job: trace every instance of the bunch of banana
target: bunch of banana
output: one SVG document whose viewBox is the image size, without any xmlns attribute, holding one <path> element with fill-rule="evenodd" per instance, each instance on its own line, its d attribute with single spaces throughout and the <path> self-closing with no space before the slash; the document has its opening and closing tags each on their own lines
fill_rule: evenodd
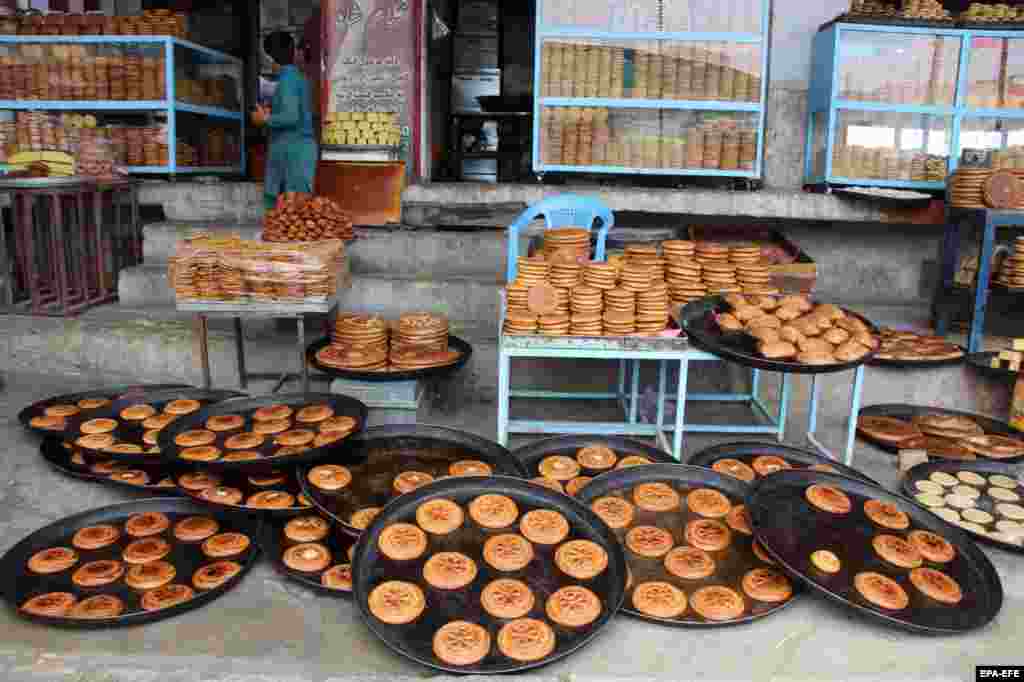
<svg viewBox="0 0 1024 682">
<path fill-rule="evenodd" d="M 329 145 L 379 145 L 396 146 L 400 144 L 402 135 L 396 113 L 360 112 L 332 112 L 327 115 L 322 131 L 322 143 Z"/>
<path fill-rule="evenodd" d="M 67 153 L 51 151 L 23 151 L 11 155 L 8 159 L 8 164 L 16 170 L 27 170 L 32 164 L 41 164 L 47 167 L 49 177 L 69 177 L 75 175 L 75 159 Z"/>
</svg>

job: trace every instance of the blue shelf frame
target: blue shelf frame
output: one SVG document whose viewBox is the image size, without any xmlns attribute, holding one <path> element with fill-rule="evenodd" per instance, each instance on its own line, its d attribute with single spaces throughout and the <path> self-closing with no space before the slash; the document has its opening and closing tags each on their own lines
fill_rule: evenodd
<svg viewBox="0 0 1024 682">
<path fill-rule="evenodd" d="M 243 63 L 240 59 L 189 41 L 169 36 L 0 36 L 0 46 L 34 44 L 107 45 L 159 47 L 163 49 L 166 87 L 165 99 L 134 101 L 104 100 L 62 101 L 22 100 L 0 100 L 0 110 L 106 111 L 127 112 L 167 112 L 168 162 L 167 166 L 130 166 L 126 169 L 131 173 L 168 175 L 183 174 L 225 174 L 242 173 L 246 167 L 244 101 L 240 102 L 239 111 L 187 103 L 177 100 L 175 72 L 175 49 L 180 48 L 191 52 L 195 61 L 204 64 L 231 64 L 243 69 Z M 239 126 L 239 165 L 212 167 L 178 166 L 177 158 L 177 116 L 178 112 L 237 122 Z"/>
<path fill-rule="evenodd" d="M 758 102 L 702 100 L 668 100 L 612 98 L 575 98 L 534 96 L 532 155 L 532 166 L 535 173 L 541 175 L 547 172 L 676 176 L 710 176 L 758 179 L 762 176 L 764 146 L 765 106 L 768 85 L 769 43 L 768 39 L 771 13 L 771 0 L 758 0 L 761 7 L 760 33 L 740 32 L 630 32 L 596 31 L 583 27 L 546 24 L 543 14 L 543 2 L 539 4 L 536 23 L 534 74 L 535 93 L 541 92 L 544 41 L 548 39 L 584 39 L 630 41 L 653 41 L 660 40 L 684 42 L 722 42 L 747 45 L 755 44 L 761 47 L 761 89 Z M 540 149 L 542 108 L 555 107 L 602 107 L 612 109 L 649 109 L 754 113 L 757 117 L 757 139 L 754 170 L 730 170 L 683 168 L 644 168 L 600 165 L 572 166 L 543 163 Z"/>
<path fill-rule="evenodd" d="M 972 40 L 977 37 L 986 37 L 1024 40 L 1024 32 L 999 30 L 914 27 L 835 22 L 821 29 L 814 37 L 812 48 L 812 69 L 805 146 L 805 184 L 854 185 L 929 190 L 944 190 L 946 181 L 904 181 L 841 177 L 833 174 L 832 159 L 839 111 L 859 111 L 929 115 L 950 118 L 950 128 L 948 173 L 952 173 L 957 167 L 961 151 L 960 136 L 962 124 L 965 119 L 988 118 L 1024 119 L 1024 109 L 973 108 L 965 105 Z M 948 36 L 959 40 L 956 83 L 954 103 L 950 106 L 892 104 L 848 100 L 839 98 L 840 45 L 846 32 L 938 36 Z M 822 113 L 826 114 L 823 124 L 827 129 L 825 146 L 824 173 L 818 173 L 814 164 L 815 118 Z"/>
</svg>

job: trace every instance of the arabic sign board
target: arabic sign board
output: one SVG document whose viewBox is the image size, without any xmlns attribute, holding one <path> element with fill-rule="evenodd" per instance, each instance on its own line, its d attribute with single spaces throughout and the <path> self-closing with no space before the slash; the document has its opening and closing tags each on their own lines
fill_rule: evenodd
<svg viewBox="0 0 1024 682">
<path fill-rule="evenodd" d="M 403 131 L 403 146 L 409 142 L 415 114 L 414 110 L 416 79 L 416 15 L 413 5 L 416 0 L 324 0 L 325 78 L 329 95 L 326 104 L 327 112 L 396 112 Z"/>
</svg>

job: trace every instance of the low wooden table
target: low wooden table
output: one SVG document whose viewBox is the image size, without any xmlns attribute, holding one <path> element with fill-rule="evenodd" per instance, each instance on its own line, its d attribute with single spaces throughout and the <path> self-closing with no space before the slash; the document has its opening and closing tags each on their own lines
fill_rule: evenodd
<svg viewBox="0 0 1024 682">
<path fill-rule="evenodd" d="M 254 302 L 250 303 L 222 303 L 213 301 L 205 302 L 181 302 L 177 304 L 177 311 L 194 313 L 199 340 L 205 388 L 210 389 L 212 385 L 209 357 L 208 338 L 208 318 L 233 318 L 236 344 L 236 360 L 239 377 L 239 385 L 244 391 L 247 387 L 249 378 L 265 378 L 273 375 L 251 374 L 247 372 L 245 361 L 243 319 L 295 319 L 297 324 L 297 341 L 296 354 L 298 358 L 303 392 L 309 392 L 309 374 L 305 354 L 306 349 L 304 316 L 308 314 L 328 315 L 333 305 L 328 301 L 321 303 Z M 284 370 L 273 392 L 278 392 L 294 373 Z"/>
</svg>

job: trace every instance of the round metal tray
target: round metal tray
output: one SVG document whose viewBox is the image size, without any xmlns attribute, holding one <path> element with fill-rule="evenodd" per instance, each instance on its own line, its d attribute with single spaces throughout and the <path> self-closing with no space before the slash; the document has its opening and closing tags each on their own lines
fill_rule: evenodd
<svg viewBox="0 0 1024 682">
<path fill-rule="evenodd" d="M 285 519 L 306 514 L 316 514 L 313 505 L 300 506 L 296 498 L 296 506 L 283 509 L 267 509 L 248 506 L 244 503 L 251 495 L 265 491 L 278 491 L 287 492 L 297 498 L 303 492 L 295 477 L 295 468 L 287 467 L 275 472 L 286 478 L 285 483 L 269 486 L 258 486 L 249 481 L 250 473 L 231 470 L 216 472 L 216 475 L 222 478 L 221 486 L 233 488 L 242 491 L 244 504 L 234 505 L 221 503 L 201 497 L 200 492 L 187 490 L 178 483 L 181 494 L 192 499 L 198 504 L 222 510 L 229 513 L 247 514 L 279 519 Z M 176 482 L 187 472 L 183 470 L 175 478 Z M 267 475 L 271 472 L 260 472 Z M 201 471 L 202 467 L 195 467 Z"/>
<path fill-rule="evenodd" d="M 89 398 L 103 398 L 111 400 L 139 396 L 150 391 L 195 388 L 184 384 L 154 384 L 150 385 L 125 385 L 109 387 L 76 393 L 56 396 L 39 401 L 21 410 L 18 415 L 18 419 L 25 428 L 46 435 L 61 435 L 64 430 L 55 430 L 39 429 L 30 425 L 31 419 L 43 415 L 46 408 L 57 404 L 74 404 L 81 400 Z M 103 408 L 88 411 L 90 414 L 100 412 Z"/>
<path fill-rule="evenodd" d="M 243 415 L 247 422 L 242 428 L 233 431 L 218 433 L 214 446 L 224 450 L 223 442 L 232 435 L 249 430 L 252 424 L 251 414 L 260 408 L 281 404 L 296 408 L 317 404 L 328 404 L 334 411 L 336 416 L 350 416 L 358 422 L 352 435 L 358 434 L 366 424 L 368 409 L 362 402 L 346 396 L 320 393 L 274 395 L 251 399 L 239 399 L 210 406 L 174 421 L 160 432 L 158 443 L 163 460 L 176 464 L 198 464 L 180 459 L 179 454 L 181 448 L 174 441 L 175 437 L 182 432 L 194 429 L 203 429 L 208 418 L 221 415 Z M 337 449 L 349 438 L 323 447 L 309 449 L 299 454 L 273 457 L 274 439 L 269 436 L 261 447 L 252 449 L 267 455 L 262 460 L 235 462 L 214 461 L 200 463 L 204 469 L 249 471 L 271 469 L 297 465 L 321 459 Z"/>
<path fill-rule="evenodd" d="M 462 368 L 469 360 L 473 352 L 472 346 L 465 341 L 455 336 L 450 335 L 448 340 L 449 348 L 461 352 L 460 358 L 452 364 L 415 370 L 399 371 L 366 371 L 346 370 L 323 365 L 316 357 L 317 352 L 331 343 L 331 338 L 324 338 L 310 345 L 307 350 L 307 362 L 319 371 L 334 378 L 377 383 L 405 381 L 433 378 L 448 375 Z"/>
<path fill-rule="evenodd" d="M 158 498 L 120 504 L 101 508 L 68 517 L 36 531 L 9 550 L 0 561 L 0 567 L 6 577 L 4 596 L 21 617 L 51 625 L 87 629 L 96 629 L 139 624 L 161 620 L 204 606 L 229 591 L 242 579 L 258 558 L 261 524 L 236 516 L 214 513 L 183 498 Z M 55 574 L 42 576 L 28 572 L 27 561 L 35 552 L 51 547 L 71 547 L 71 538 L 77 530 L 91 525 L 110 524 L 121 526 L 128 517 L 145 512 L 160 512 L 169 516 L 172 524 L 184 517 L 194 515 L 215 517 L 221 527 L 219 532 L 235 531 L 246 534 L 251 540 L 250 547 L 242 555 L 229 558 L 242 566 L 240 573 L 220 587 L 207 591 L 197 590 L 193 598 L 181 604 L 153 612 L 141 610 L 140 592 L 128 587 L 122 580 L 100 588 L 80 588 L 72 584 L 71 576 L 75 569 L 89 561 L 114 558 L 120 559 L 121 552 L 131 539 L 124 534 L 113 546 L 92 551 L 78 550 L 80 561 L 71 569 Z M 92 620 L 33 616 L 20 611 L 20 606 L 28 599 L 36 595 L 58 591 L 72 593 L 82 597 L 100 594 L 111 594 L 120 598 L 125 603 L 125 613 L 115 618 Z M 174 582 L 191 585 L 191 578 L 196 569 L 216 560 L 207 558 L 199 548 L 199 543 L 186 543 L 176 540 L 170 529 L 159 535 L 172 544 L 172 551 L 165 560 L 175 565 L 178 572 Z"/>
<path fill-rule="evenodd" d="M 861 472 L 840 462 L 831 459 L 813 451 L 771 442 L 744 441 L 717 445 L 705 449 L 693 455 L 687 463 L 694 466 L 711 467 L 716 461 L 728 458 L 737 459 L 749 465 L 751 461 L 760 455 L 773 455 L 782 458 L 798 469 L 822 464 L 830 466 L 838 473 L 874 484 L 878 483 Z"/>
<path fill-rule="evenodd" d="M 349 591 L 333 589 L 324 586 L 321 581 L 322 571 L 309 573 L 295 570 L 287 566 L 282 560 L 283 552 L 289 547 L 299 543 L 288 540 L 284 535 L 284 521 L 265 522 L 261 538 L 262 549 L 276 570 L 283 576 L 321 594 L 333 597 L 350 599 L 353 594 Z M 331 566 L 348 563 L 347 553 L 357 541 L 333 527 L 327 537 L 318 542 L 330 550 L 333 558 Z M 304 515 L 319 516 L 315 511 L 311 511 Z"/>
<path fill-rule="evenodd" d="M 990 366 L 990 362 L 993 358 L 998 357 L 998 352 L 982 352 L 967 355 L 967 363 L 972 369 L 983 375 L 1008 381 L 1015 381 L 1018 377 L 1018 373 L 1005 368 L 995 369 Z"/>
<path fill-rule="evenodd" d="M 114 437 L 118 443 L 126 443 L 140 446 L 144 452 L 151 447 L 142 439 L 147 430 L 142 425 L 141 421 L 131 422 L 120 418 L 121 411 L 134 405 L 143 404 L 149 405 L 160 413 L 167 404 L 177 400 L 191 399 L 199 402 L 203 407 L 248 395 L 237 391 L 207 390 L 190 388 L 150 391 L 137 396 L 115 400 L 111 405 L 84 416 L 76 416 L 68 419 L 65 434 L 72 439 L 77 437 L 80 426 L 88 420 L 99 418 L 109 418 L 118 422 L 118 426 L 110 435 Z M 98 459 L 121 461 L 139 465 L 154 461 L 159 462 L 161 458 L 156 454 L 132 454 L 112 453 L 102 450 L 90 449 L 76 445 L 87 459 Z"/>
<path fill-rule="evenodd" d="M 967 462 L 949 461 L 924 462 L 913 467 L 904 474 L 901 484 L 904 494 L 911 498 L 920 493 L 915 486 L 916 481 L 927 480 L 932 473 L 943 472 L 955 476 L 958 471 L 971 471 L 987 477 L 996 474 L 1001 474 L 1018 481 L 1018 468 L 1001 462 L 989 461 L 971 461 Z M 967 533 L 976 541 L 988 544 L 1013 553 L 1024 554 L 1024 546 L 1004 542 L 986 535 L 977 533 L 971 529 L 961 528 L 961 531 Z M 987 495 L 981 494 L 979 508 L 995 516 L 994 508 L 995 504 Z M 1024 491 L 1018 482 L 1017 494 L 1024 498 Z"/>
<path fill-rule="evenodd" d="M 42 441 L 39 448 L 40 454 L 48 465 L 60 473 L 81 480 L 108 485 L 137 493 L 153 496 L 182 496 L 182 491 L 176 486 L 171 488 L 158 486 L 153 484 L 143 485 L 136 485 L 116 480 L 103 475 L 95 473 L 71 463 L 69 453 L 63 446 L 62 442 L 58 438 L 49 437 Z M 148 464 L 139 468 L 147 473 L 152 481 L 158 481 L 167 476 L 174 477 L 168 467 L 161 463 L 156 465 Z"/>
<path fill-rule="evenodd" d="M 627 456 L 643 456 L 654 463 L 671 464 L 680 464 L 672 456 L 659 448 L 623 436 L 589 436 L 572 435 L 541 439 L 512 451 L 512 455 L 520 461 L 526 469 L 528 477 L 540 477 L 539 464 L 547 457 L 559 455 L 575 459 L 576 453 L 585 446 L 597 444 L 606 446 L 612 450 L 621 458 Z M 593 478 L 608 472 L 583 468 L 580 475 Z"/>
<path fill-rule="evenodd" d="M 963 531 L 956 529 L 908 499 L 866 482 L 838 475 L 807 471 L 785 471 L 762 479 L 751 496 L 750 511 L 757 536 L 771 556 L 790 574 L 828 598 L 854 611 L 892 626 L 926 634 L 953 634 L 979 628 L 992 621 L 1002 607 L 1003 591 L 1000 579 L 992 564 Z M 955 606 L 943 606 L 925 597 L 909 583 L 908 570 L 891 566 L 876 555 L 870 544 L 871 538 L 882 533 L 902 536 L 905 532 L 884 529 L 870 521 L 862 510 L 866 499 L 875 499 L 894 504 L 911 518 L 911 529 L 924 529 L 942 536 L 956 547 L 957 557 L 948 564 L 924 563 L 938 568 L 958 582 L 963 590 L 963 600 Z M 911 600 L 909 606 L 901 612 L 886 611 L 862 599 L 853 586 L 853 575 L 863 571 L 879 572 L 899 582 Z M 805 491 L 811 484 L 825 484 L 841 489 L 851 498 L 852 511 L 845 515 L 837 515 L 818 510 L 805 500 Z M 841 572 L 831 575 L 816 570 L 810 562 L 809 555 L 820 548 L 836 552 L 842 562 Z"/>
<path fill-rule="evenodd" d="M 753 553 L 753 539 L 732 530 L 733 541 L 725 550 L 710 553 L 716 562 L 716 572 L 707 578 L 696 580 L 685 580 L 671 575 L 664 569 L 663 560 L 639 557 L 624 549 L 635 585 L 651 580 L 668 582 L 683 590 L 689 596 L 698 589 L 714 585 L 727 586 L 743 596 L 746 606 L 743 616 L 729 621 L 710 621 L 699 615 L 689 606 L 681 617 L 672 619 L 652 617 L 635 609 L 629 600 L 624 603 L 623 611 L 633 616 L 656 623 L 679 627 L 720 627 L 747 623 L 769 616 L 789 606 L 798 597 L 798 586 L 794 585 L 794 594 L 784 602 L 777 603 L 757 602 L 746 596 L 741 585 L 742 577 L 751 569 L 768 566 Z M 659 464 L 629 468 L 608 473 L 596 479 L 578 494 L 578 501 L 589 507 L 596 499 L 610 495 L 626 497 L 629 490 L 643 483 L 662 482 L 673 486 L 684 500 L 677 511 L 657 513 L 636 509 L 632 527 L 643 525 L 657 526 L 671 532 L 676 547 L 688 545 L 683 534 L 686 524 L 702 517 L 686 509 L 685 491 L 698 488 L 712 488 L 728 497 L 733 505 L 745 504 L 751 489 L 747 484 L 703 467 Z M 628 528 L 612 531 L 624 547 Z"/>
<path fill-rule="evenodd" d="M 592 511 L 572 499 L 519 479 L 496 476 L 484 477 L 449 478 L 426 486 L 393 501 L 363 534 L 357 546 L 353 563 L 354 595 L 362 616 L 370 629 L 394 651 L 433 669 L 456 673 L 491 674 L 521 672 L 564 658 L 588 644 L 610 621 L 622 603 L 626 580 L 626 563 L 620 546 L 609 528 Z M 377 539 L 384 528 L 398 522 L 415 523 L 416 508 L 428 500 L 445 497 L 464 507 L 482 494 L 500 494 L 512 498 L 522 514 L 535 509 L 557 510 L 568 520 L 571 529 L 568 539 L 586 539 L 599 545 L 608 553 L 608 568 L 598 576 L 585 582 L 564 575 L 554 564 L 555 547 L 534 544 L 535 559 L 522 571 L 500 572 L 490 567 L 482 558 L 482 545 L 488 537 L 506 532 L 517 532 L 518 524 L 496 531 L 481 530 L 467 515 L 463 527 L 440 539 L 430 535 L 428 550 L 417 560 L 402 562 L 391 561 L 380 552 Z M 507 622 L 490 616 L 480 605 L 479 597 L 483 587 L 496 578 L 513 578 L 527 583 L 536 596 L 535 605 L 527 617 L 546 621 L 545 604 L 550 594 L 563 587 L 583 583 L 602 600 L 602 613 L 591 625 L 570 629 L 549 622 L 558 639 L 553 653 L 539 661 L 524 663 L 500 655 L 495 639 L 499 628 Z M 480 664 L 462 667 L 448 665 L 436 657 L 432 650 L 433 633 L 445 623 L 462 619 L 482 625 L 491 633 L 492 650 Z M 403 626 L 385 625 L 371 614 L 367 602 L 370 591 L 384 580 L 402 580 L 420 585 L 428 603 L 422 615 L 414 623 Z M 476 561 L 479 573 L 471 585 L 461 590 L 438 590 L 427 585 L 421 576 L 424 560 L 437 551 L 460 551 Z"/>
<path fill-rule="evenodd" d="M 421 471 L 438 477 L 447 475 L 450 464 L 462 460 L 481 460 L 492 466 L 495 474 L 519 477 L 525 476 L 526 469 L 506 448 L 474 434 L 443 427 L 418 424 L 373 427 L 347 440 L 344 447 L 319 464 L 343 464 L 353 472 L 353 480 L 348 488 L 333 492 L 321 490 L 308 482 L 308 474 L 313 465 L 300 467 L 296 474 L 304 492 L 317 508 L 355 538 L 363 532 L 349 523 L 352 512 L 369 507 L 384 507 L 396 497 L 391 487 L 395 475 L 408 470 Z"/>
<path fill-rule="evenodd" d="M 862 408 L 859 413 L 859 417 L 891 417 L 909 422 L 912 418 L 923 414 L 934 413 L 967 417 L 973 420 L 988 434 L 1020 438 L 1021 434 L 1013 429 L 1006 423 L 979 414 L 943 408 L 902 404 L 880 404 Z M 898 454 L 899 448 L 892 444 L 873 438 L 858 428 L 857 433 L 858 437 L 891 454 Z M 1006 463 L 1012 463 L 1024 461 L 1024 456 L 991 460 Z M 982 460 L 989 459 L 979 455 Z"/>
<path fill-rule="evenodd" d="M 870 366 L 897 369 L 928 369 L 955 366 L 964 363 L 967 354 L 965 349 L 960 346 L 956 346 L 964 353 L 960 357 L 954 358 L 931 360 L 911 360 L 889 359 L 881 358 L 876 355 L 867 363 Z"/>
<path fill-rule="evenodd" d="M 775 372 L 802 374 L 820 374 L 840 372 L 854 369 L 872 360 L 875 353 L 871 352 L 856 361 L 822 366 L 806 365 L 795 362 L 768 360 L 756 354 L 756 340 L 743 332 L 722 332 L 713 316 L 727 311 L 729 307 L 722 296 L 710 296 L 690 303 L 683 307 L 680 316 L 680 324 L 695 346 L 721 358 L 747 367 Z M 846 314 L 856 317 L 866 323 L 877 336 L 878 330 L 869 320 L 844 308 Z"/>
</svg>

